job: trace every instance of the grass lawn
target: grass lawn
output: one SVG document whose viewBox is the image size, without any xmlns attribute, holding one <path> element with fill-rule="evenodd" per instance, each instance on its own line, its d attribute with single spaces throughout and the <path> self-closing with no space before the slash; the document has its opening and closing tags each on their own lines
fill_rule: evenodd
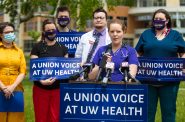
<svg viewBox="0 0 185 122">
<path fill-rule="evenodd" d="M 26 78 L 23 83 L 24 84 L 25 94 L 24 93 L 25 99 L 25 113 L 27 122 L 34 122 L 34 112 L 33 108 L 32 95 L 32 82 L 30 82 L 29 83 L 28 78 Z M 185 116 L 184 118 L 185 112 L 185 82 L 181 82 L 180 89 L 178 95 L 177 103 L 177 107 L 176 122 L 185 122 Z M 156 122 L 161 122 L 161 117 L 159 107 L 158 108 L 156 118 Z"/>
</svg>

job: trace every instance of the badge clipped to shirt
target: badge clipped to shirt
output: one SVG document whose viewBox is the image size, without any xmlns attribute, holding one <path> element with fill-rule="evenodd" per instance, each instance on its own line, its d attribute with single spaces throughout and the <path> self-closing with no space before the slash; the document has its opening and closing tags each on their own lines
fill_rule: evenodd
<svg viewBox="0 0 185 122">
<path fill-rule="evenodd" d="M 96 40 L 89 40 L 89 44 L 93 45 L 95 41 Z"/>
<path fill-rule="evenodd" d="M 6 99 L 6 97 L 5 97 L 3 92 L 0 92 L 0 112 L 23 112 L 24 110 L 24 101 L 23 92 L 19 91 L 16 91 L 12 93 L 14 94 L 9 98 L 11 99 Z"/>
</svg>

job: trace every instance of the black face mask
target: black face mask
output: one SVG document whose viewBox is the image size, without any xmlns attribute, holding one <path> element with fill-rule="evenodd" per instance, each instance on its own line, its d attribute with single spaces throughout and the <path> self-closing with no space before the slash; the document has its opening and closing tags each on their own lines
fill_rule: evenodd
<svg viewBox="0 0 185 122">
<path fill-rule="evenodd" d="M 165 22 L 167 21 L 163 20 L 153 20 L 153 28 L 154 26 L 156 30 L 160 30 L 164 29 L 165 25 Z"/>
<path fill-rule="evenodd" d="M 64 18 L 58 18 L 58 23 L 62 28 L 66 27 L 69 23 L 70 22 L 70 18 L 66 17 Z"/>
<path fill-rule="evenodd" d="M 56 35 L 57 31 L 55 30 L 51 31 L 46 31 L 44 32 L 44 36 L 50 41 L 54 41 L 55 37 L 56 39 Z"/>
</svg>

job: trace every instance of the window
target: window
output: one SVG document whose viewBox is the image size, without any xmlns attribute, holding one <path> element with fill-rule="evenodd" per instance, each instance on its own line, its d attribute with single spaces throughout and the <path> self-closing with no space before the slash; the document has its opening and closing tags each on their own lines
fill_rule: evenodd
<svg viewBox="0 0 185 122">
<path fill-rule="evenodd" d="M 147 0 L 140 0 L 140 7 L 147 7 Z"/>
<path fill-rule="evenodd" d="M 185 6 L 185 0 L 180 0 L 180 6 Z"/>
<path fill-rule="evenodd" d="M 135 38 L 139 38 L 141 35 L 142 34 L 135 34 Z"/>
<path fill-rule="evenodd" d="M 123 41 L 123 43 L 129 45 L 133 47 L 133 40 L 135 39 L 131 38 L 124 38 Z"/>
<path fill-rule="evenodd" d="M 180 20 L 181 24 L 181 27 L 185 28 L 185 20 Z"/>
<path fill-rule="evenodd" d="M 172 27 L 176 28 L 177 27 L 176 20 L 172 20 L 171 23 L 172 23 Z"/>
<path fill-rule="evenodd" d="M 154 6 L 166 6 L 166 0 L 154 0 L 153 5 Z"/>
<path fill-rule="evenodd" d="M 114 18 L 112 16 L 107 16 L 109 17 L 106 19 L 111 20 Z"/>
<path fill-rule="evenodd" d="M 141 7 L 146 7 L 159 6 L 166 6 L 166 0 L 139 0 L 140 4 L 139 2 L 140 6 Z"/>
<path fill-rule="evenodd" d="M 38 29 L 37 28 L 37 22 L 29 21 L 30 22 L 26 22 L 24 28 L 25 33 L 26 32 L 34 30 Z"/>
<path fill-rule="evenodd" d="M 123 20 L 124 23 L 127 27 L 127 17 L 121 16 L 117 16 L 117 19 Z"/>
<path fill-rule="evenodd" d="M 31 51 L 33 47 L 36 42 L 32 40 L 25 40 L 24 43 L 24 52 L 26 53 L 30 53 L 30 51 Z"/>
</svg>

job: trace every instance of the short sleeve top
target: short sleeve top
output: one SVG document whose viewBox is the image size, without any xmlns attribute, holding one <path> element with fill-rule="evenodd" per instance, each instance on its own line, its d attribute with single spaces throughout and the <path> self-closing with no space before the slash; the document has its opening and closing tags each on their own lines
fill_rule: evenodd
<svg viewBox="0 0 185 122">
<path fill-rule="evenodd" d="M 42 41 L 38 42 L 40 43 L 35 44 L 35 45 L 31 51 L 31 55 L 36 55 L 40 58 L 45 57 L 64 57 L 67 53 L 68 52 L 67 48 L 63 45 L 56 42 L 54 45 L 50 46 L 46 45 L 46 43 Z M 39 81 L 35 81 L 34 84 L 35 85 L 41 88 L 50 90 L 51 89 L 55 89 L 59 88 L 60 84 L 60 82 L 64 82 L 60 80 L 56 80 L 52 85 L 42 85 Z"/>
<path fill-rule="evenodd" d="M 113 53 L 111 50 L 112 61 L 115 65 L 114 71 L 111 75 L 111 76 L 110 80 L 115 82 L 122 81 L 124 76 L 123 75 L 120 71 L 119 69 L 121 65 L 122 62 L 126 61 L 130 64 L 134 64 L 138 65 L 138 60 L 135 49 L 127 45 L 125 46 L 123 46 L 115 52 Z M 93 63 L 99 66 L 100 66 L 100 63 L 102 59 L 104 52 L 106 52 L 106 51 L 108 47 L 108 45 L 106 46 L 100 47 L 96 54 L 95 55 L 94 60 L 93 58 Z M 104 70 L 101 76 L 105 77 L 105 72 Z"/>
</svg>

